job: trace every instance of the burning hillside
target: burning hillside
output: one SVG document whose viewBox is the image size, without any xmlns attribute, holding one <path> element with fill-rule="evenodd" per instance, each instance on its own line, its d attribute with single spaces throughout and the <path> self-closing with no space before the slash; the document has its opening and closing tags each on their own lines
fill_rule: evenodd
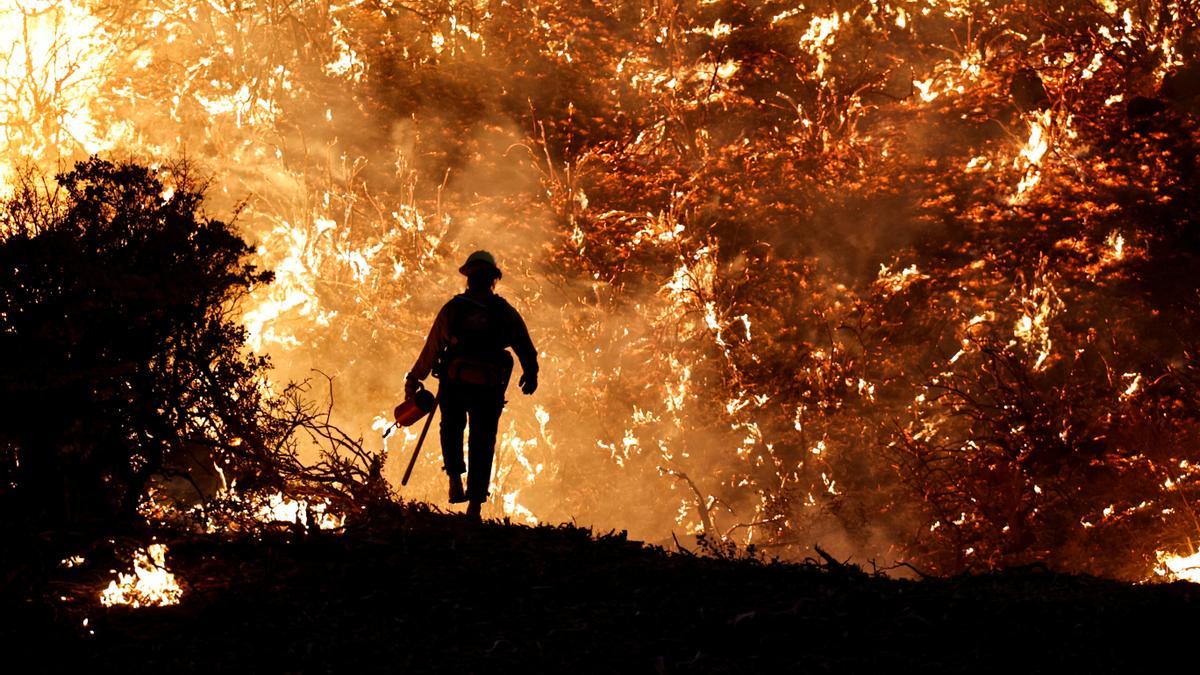
<svg viewBox="0 0 1200 675">
<path fill-rule="evenodd" d="M 437 307 L 460 285 L 456 262 L 475 247 L 495 250 L 507 272 L 500 290 L 522 311 L 543 354 L 543 386 L 532 400 L 512 400 L 497 453 L 495 514 L 536 523 L 579 519 L 661 541 L 683 531 L 801 558 L 815 541 L 846 557 L 911 560 L 940 573 L 1044 561 L 1072 570 L 1137 579 L 1180 572 L 1195 551 L 1200 385 L 1195 353 L 1200 304 L 1194 275 L 1200 7 L 1191 0 L 1069 2 L 932 0 L 586 2 L 582 0 L 244 3 L 218 0 L 9 0 L 1 4 L 0 113 L 7 185 L 28 161 L 49 172 L 94 152 L 157 162 L 184 156 L 213 176 L 207 209 L 240 213 L 238 223 L 276 279 L 238 306 L 253 349 L 272 357 L 277 388 L 318 368 L 335 377 L 337 425 L 364 433 L 372 450 Z M 426 453 L 412 498 L 441 495 L 436 453 Z M 416 434 L 389 438 L 392 457 L 413 444 Z"/>
</svg>

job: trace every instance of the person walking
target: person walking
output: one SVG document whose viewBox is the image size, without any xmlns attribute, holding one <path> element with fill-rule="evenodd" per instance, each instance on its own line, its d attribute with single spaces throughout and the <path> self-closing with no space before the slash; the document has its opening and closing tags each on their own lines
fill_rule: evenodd
<svg viewBox="0 0 1200 675">
<path fill-rule="evenodd" d="M 521 365 L 520 390 L 528 396 L 538 388 L 537 353 L 523 318 L 494 288 L 503 275 L 491 253 L 481 250 L 471 254 L 459 270 L 466 278 L 468 288 L 445 304 L 436 317 L 420 355 L 406 377 L 405 390 L 406 399 L 413 397 L 431 373 L 440 380 L 438 399 L 442 413 L 440 433 L 444 469 L 449 477 L 449 503 L 468 502 L 467 515 L 478 520 L 482 505 L 487 499 L 499 420 L 506 401 L 504 397 L 514 365 L 509 349 L 515 353 Z M 463 437 L 468 420 L 470 424 L 468 444 L 468 464 L 464 462 Z M 464 473 L 468 474 L 465 492 L 462 481 Z"/>
</svg>

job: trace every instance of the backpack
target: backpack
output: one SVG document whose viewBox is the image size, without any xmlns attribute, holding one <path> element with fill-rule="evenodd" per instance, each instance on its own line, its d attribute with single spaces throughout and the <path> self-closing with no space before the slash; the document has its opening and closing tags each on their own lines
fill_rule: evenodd
<svg viewBox="0 0 1200 675">
<path fill-rule="evenodd" d="M 450 344 L 444 357 L 444 375 L 449 380 L 490 387 L 506 388 L 513 369 L 513 359 L 508 350 L 512 329 L 506 311 L 507 305 L 498 295 L 483 301 L 461 294 L 451 300 L 450 327 Z"/>
</svg>

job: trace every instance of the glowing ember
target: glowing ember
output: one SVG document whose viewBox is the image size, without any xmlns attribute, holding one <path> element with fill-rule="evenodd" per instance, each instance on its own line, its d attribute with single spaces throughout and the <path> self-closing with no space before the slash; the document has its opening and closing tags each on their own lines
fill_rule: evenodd
<svg viewBox="0 0 1200 675">
<path fill-rule="evenodd" d="M 167 570 L 165 563 L 167 548 L 164 544 L 150 544 L 145 550 L 140 549 L 134 552 L 132 573 L 120 573 L 99 596 L 103 606 L 128 605 L 134 608 L 153 606 L 165 606 L 179 604 L 183 594 L 174 574 Z"/>
</svg>

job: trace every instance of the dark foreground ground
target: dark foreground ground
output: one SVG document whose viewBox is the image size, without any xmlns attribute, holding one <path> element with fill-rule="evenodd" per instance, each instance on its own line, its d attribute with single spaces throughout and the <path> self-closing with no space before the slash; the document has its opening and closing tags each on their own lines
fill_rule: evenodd
<svg viewBox="0 0 1200 675">
<path fill-rule="evenodd" d="M 191 538 L 172 541 L 169 565 L 187 585 L 181 606 L 149 609 L 102 608 L 93 599 L 110 574 L 96 563 L 61 571 L 31 599 L 26 571 L 6 570 L 1 652 L 13 673 L 37 671 L 112 672 L 509 672 L 720 673 L 829 672 L 1144 672 L 1183 658 L 1170 672 L 1188 669 L 1200 620 L 1200 587 L 1187 584 L 1135 586 L 1032 569 L 948 580 L 900 581 L 868 576 L 851 568 L 764 564 L 669 553 L 574 528 L 528 528 L 489 523 L 473 527 L 454 516 L 409 512 L 368 530 L 335 537 L 299 538 L 286 533 L 237 541 Z"/>
</svg>

